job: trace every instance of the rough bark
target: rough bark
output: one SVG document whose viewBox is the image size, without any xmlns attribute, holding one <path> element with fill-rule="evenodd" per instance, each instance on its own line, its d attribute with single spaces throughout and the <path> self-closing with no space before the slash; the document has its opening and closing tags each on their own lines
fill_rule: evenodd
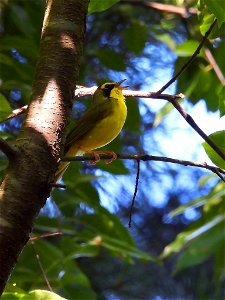
<svg viewBox="0 0 225 300">
<path fill-rule="evenodd" d="M 10 159 L 6 174 L 0 186 L 0 294 L 1 294 L 23 248 L 27 242 L 35 219 L 50 193 L 50 183 L 54 176 L 63 147 L 65 128 L 69 119 L 75 83 L 78 79 L 79 65 L 84 39 L 88 0 L 48 0 L 44 20 L 38 61 L 32 91 L 31 100 L 22 129 L 16 141 L 15 148 L 15 155 Z"/>
</svg>

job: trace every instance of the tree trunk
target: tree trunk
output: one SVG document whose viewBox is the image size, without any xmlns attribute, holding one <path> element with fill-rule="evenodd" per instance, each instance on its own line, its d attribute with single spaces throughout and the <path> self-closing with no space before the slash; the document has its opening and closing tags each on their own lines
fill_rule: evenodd
<svg viewBox="0 0 225 300">
<path fill-rule="evenodd" d="M 69 120 L 75 85 L 78 78 L 79 66 L 84 40 L 85 29 L 88 0 L 48 0 L 47 3 L 43 25 L 39 56 L 33 86 L 30 104 L 20 133 L 16 141 L 14 149 L 8 156 L 9 162 L 6 174 L 0 186 L 0 296 L 3 291 L 9 277 L 23 248 L 29 239 L 29 235 L 36 217 L 40 210 L 44 206 L 51 189 L 50 183 L 53 179 L 63 149 L 65 128 Z"/>
</svg>

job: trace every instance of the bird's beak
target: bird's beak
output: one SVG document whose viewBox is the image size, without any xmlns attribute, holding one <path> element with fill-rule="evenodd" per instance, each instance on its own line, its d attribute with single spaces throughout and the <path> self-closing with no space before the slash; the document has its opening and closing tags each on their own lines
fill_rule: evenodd
<svg viewBox="0 0 225 300">
<path fill-rule="evenodd" d="M 126 85 L 128 86 L 119 86 L 127 79 L 124 79 L 118 82 L 116 82 L 115 86 L 121 89 L 125 89 L 130 86 Z"/>
</svg>

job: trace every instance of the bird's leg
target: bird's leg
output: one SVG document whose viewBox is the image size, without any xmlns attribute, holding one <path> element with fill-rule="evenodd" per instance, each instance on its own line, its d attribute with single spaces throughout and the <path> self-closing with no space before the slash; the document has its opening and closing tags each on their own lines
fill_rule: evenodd
<svg viewBox="0 0 225 300">
<path fill-rule="evenodd" d="M 99 156 L 99 154 L 105 154 L 110 155 L 113 157 L 109 159 L 106 159 L 104 160 L 106 164 L 109 164 L 110 163 L 117 158 L 117 156 L 115 152 L 111 151 L 97 151 Z"/>
<path fill-rule="evenodd" d="M 93 155 L 94 159 L 95 160 L 90 161 L 90 164 L 94 165 L 98 162 L 100 161 L 100 154 L 105 154 L 110 155 L 113 157 L 109 159 L 104 159 L 104 162 L 107 164 L 111 163 L 111 162 L 117 158 L 116 152 L 115 154 L 113 151 L 98 151 L 92 150 L 87 152 L 89 152 L 89 153 Z"/>
<path fill-rule="evenodd" d="M 103 161 L 107 164 L 111 163 L 111 162 L 117 158 L 117 156 L 115 152 L 111 151 L 98 151 L 86 149 L 84 147 L 80 146 L 79 148 L 84 152 L 92 155 L 94 159 L 94 160 L 89 161 L 90 164 L 94 165 L 98 162 L 100 161 L 100 154 L 105 154 L 113 156 L 111 157 L 113 158 L 107 159 L 106 159 Z"/>
</svg>

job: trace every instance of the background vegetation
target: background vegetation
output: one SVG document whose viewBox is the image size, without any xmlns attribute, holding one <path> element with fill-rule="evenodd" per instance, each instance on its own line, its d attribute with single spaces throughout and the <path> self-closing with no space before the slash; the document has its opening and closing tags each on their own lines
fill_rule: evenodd
<svg viewBox="0 0 225 300">
<path fill-rule="evenodd" d="M 94 166 L 78 162 L 72 163 L 62 180 L 67 186 L 66 190 L 55 189 L 51 197 L 37 219 L 33 233 L 33 240 L 27 244 L 9 281 L 3 299 L 18 299 L 27 293 L 35 300 L 45 292 L 31 291 L 38 289 L 48 289 L 39 262 L 54 292 L 68 299 L 221 299 L 225 296 L 224 286 L 225 280 L 224 243 L 225 238 L 224 221 L 224 183 L 217 175 L 204 170 L 158 162 L 141 162 L 139 187 L 132 218 L 132 227 L 128 229 L 129 209 L 134 190 L 137 167 L 136 161 L 123 161 L 117 160 L 108 166 L 101 162 Z M 199 102 L 204 103 L 208 115 L 219 111 L 221 117 L 225 114 L 224 72 L 225 68 L 224 51 L 225 8 L 222 0 L 180 0 L 142 1 L 91 0 L 87 22 L 86 43 L 80 71 L 80 84 L 90 86 L 106 81 L 127 78 L 130 89 L 156 91 L 170 79 L 192 55 L 216 16 L 217 24 L 198 56 L 190 66 L 166 92 L 171 93 L 182 93 L 186 96 L 181 105 L 191 112 Z M 28 104 L 31 91 L 44 12 L 45 0 L 10 0 L 1 2 L 0 39 L 0 117 L 3 121 L 12 110 Z M 144 153 L 191 160 L 198 159 L 202 140 L 193 138 L 194 131 L 181 121 L 177 112 L 164 100 L 127 98 L 128 118 L 120 137 L 106 148 L 117 152 L 131 154 Z M 23 115 L 0 124 L 0 136 L 12 142 L 20 129 Z M 79 118 L 89 104 L 83 97 L 74 103 L 73 119 Z M 205 144 L 205 149 L 212 160 L 218 167 L 225 168 L 225 163 Z M 225 138 L 224 130 L 211 135 L 223 151 Z M 0 176 L 4 175 L 7 159 L 0 153 Z"/>
</svg>

